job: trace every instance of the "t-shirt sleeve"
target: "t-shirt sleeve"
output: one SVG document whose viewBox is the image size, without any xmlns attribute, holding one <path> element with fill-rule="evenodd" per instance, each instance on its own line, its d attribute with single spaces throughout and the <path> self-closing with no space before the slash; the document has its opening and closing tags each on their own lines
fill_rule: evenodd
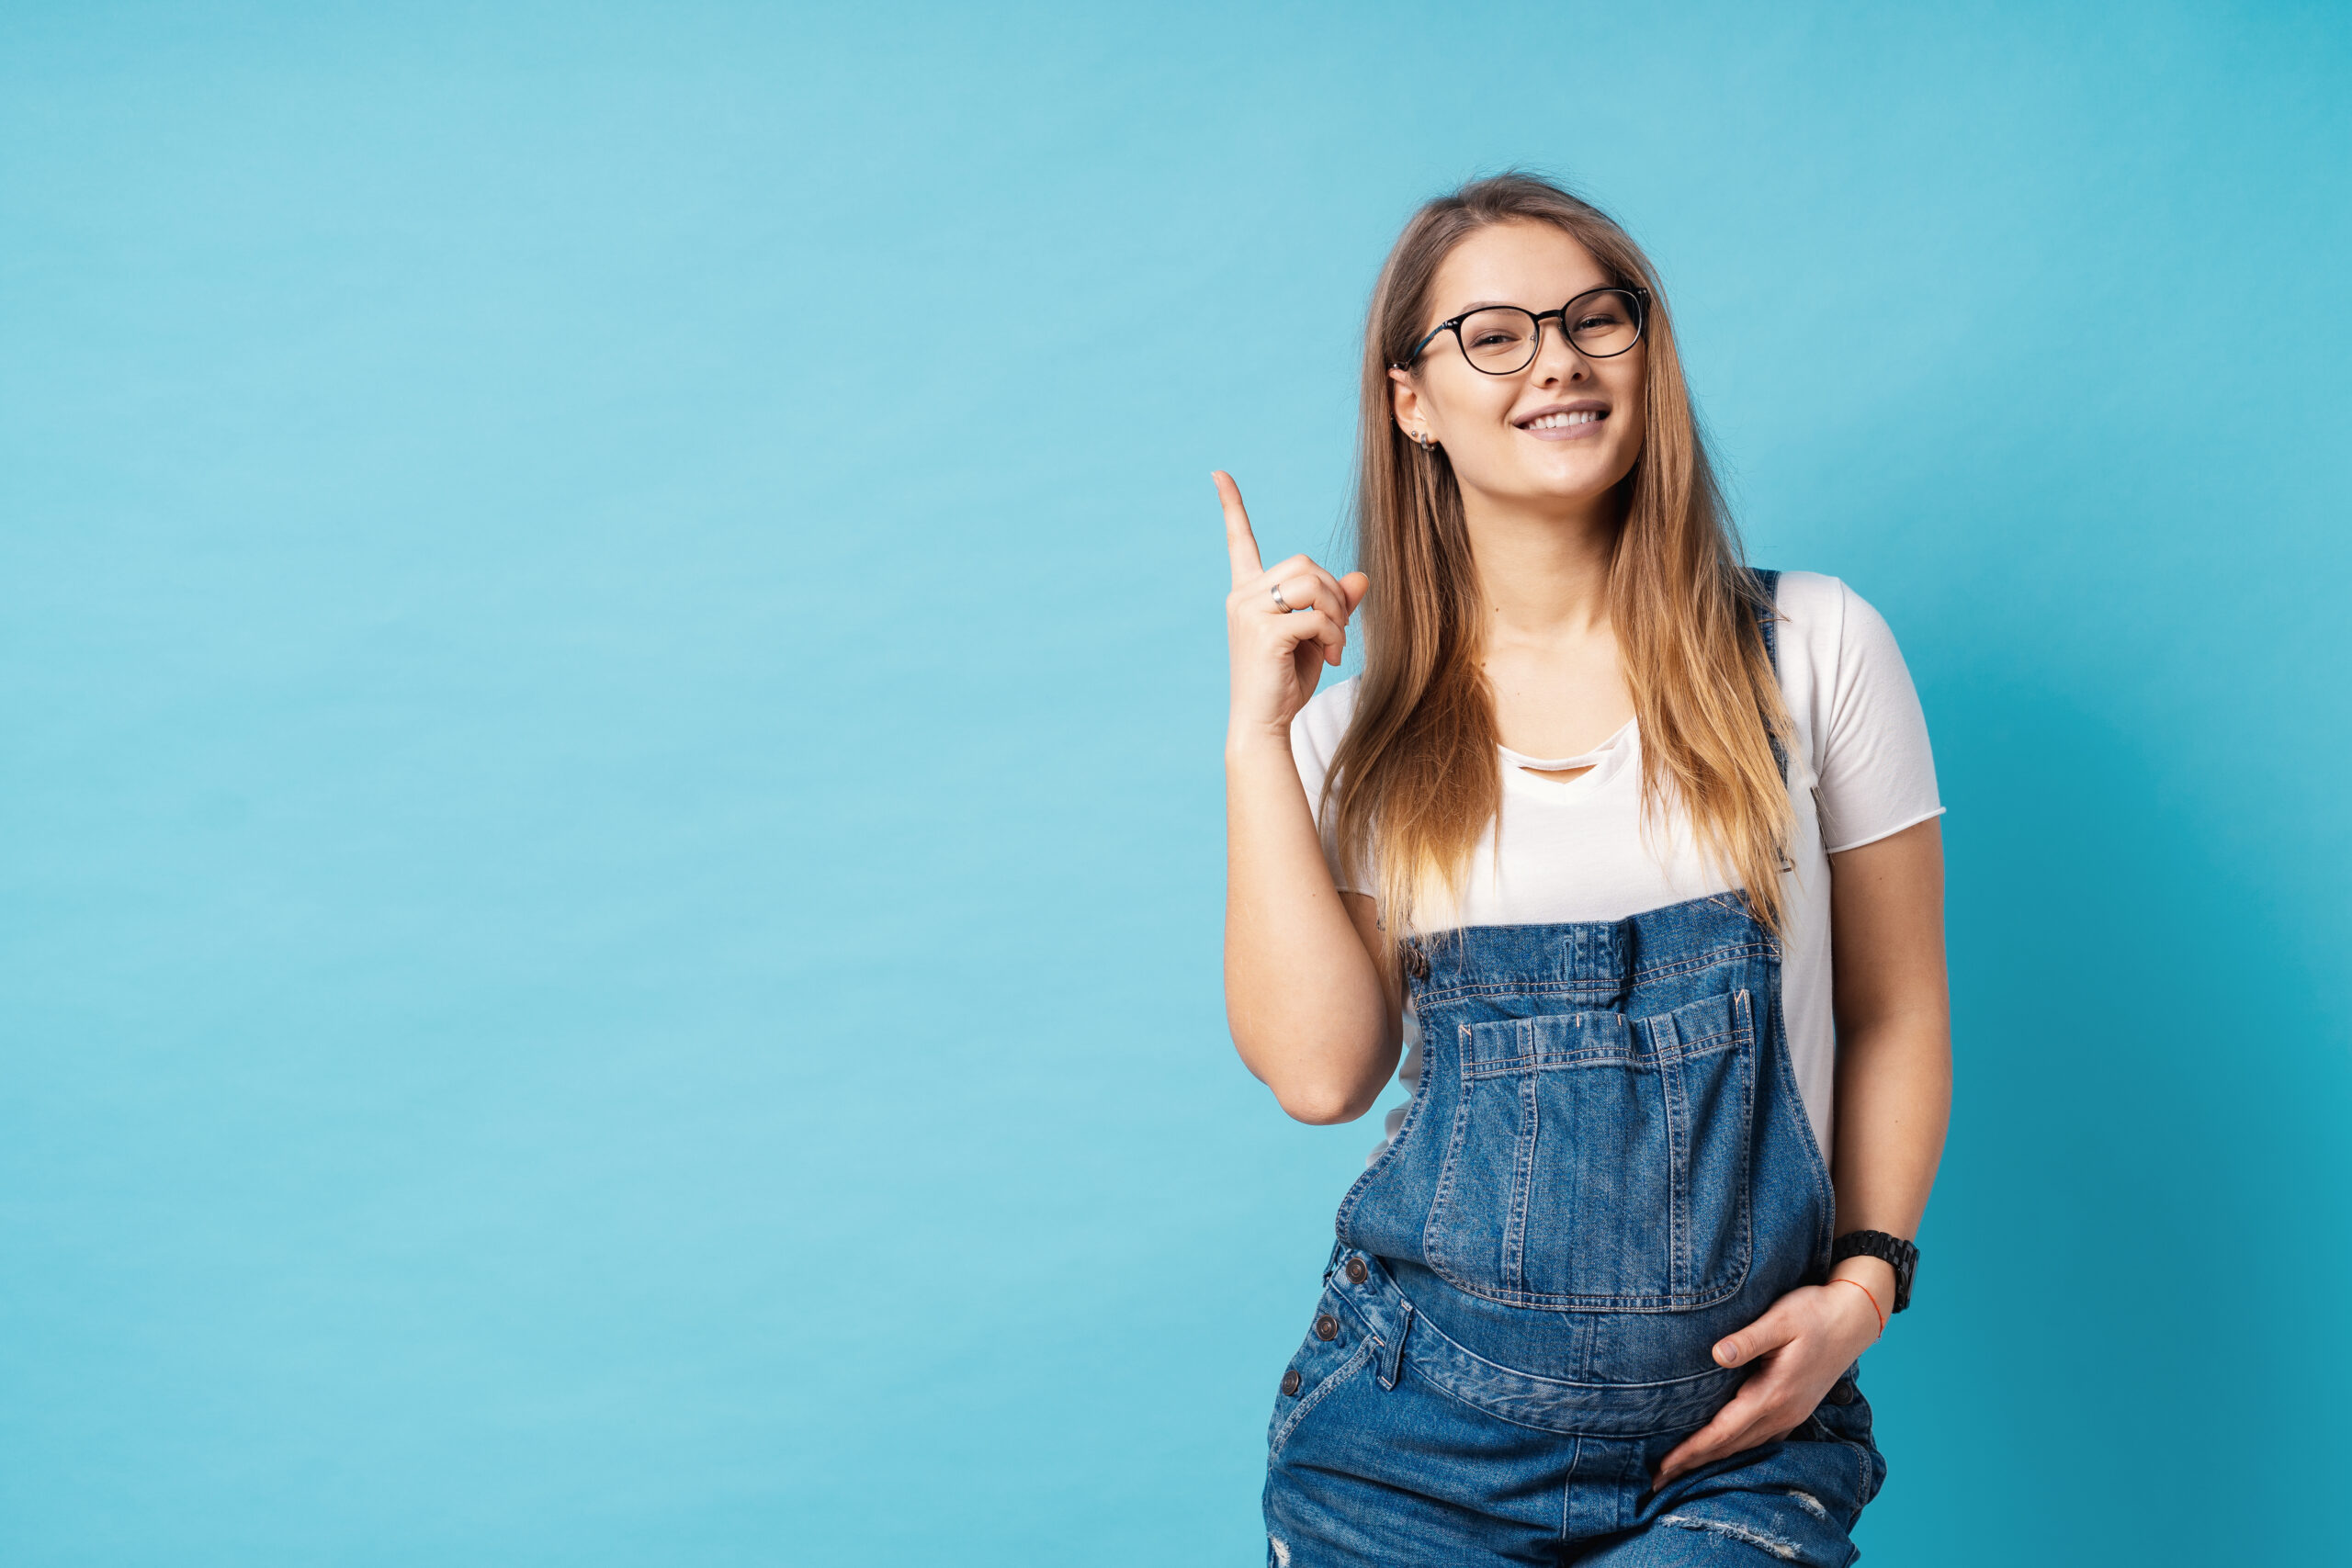
<svg viewBox="0 0 2352 1568">
<path fill-rule="evenodd" d="M 1942 812 L 1924 712 L 1892 630 L 1874 608 L 1840 581 L 1840 624 L 1827 722 L 1817 750 L 1819 818 L 1825 852 L 1835 852 L 1873 841 Z"/>
<path fill-rule="evenodd" d="M 1353 681 L 1318 694 L 1293 719 L 1289 732 L 1292 750 L 1311 813 L 1315 816 L 1326 860 L 1339 891 L 1371 894 L 1374 891 L 1365 867 L 1342 867 L 1338 851 L 1336 829 L 1336 799 L 1327 812 L 1323 796 L 1324 781 L 1345 729 L 1352 704 Z"/>
</svg>

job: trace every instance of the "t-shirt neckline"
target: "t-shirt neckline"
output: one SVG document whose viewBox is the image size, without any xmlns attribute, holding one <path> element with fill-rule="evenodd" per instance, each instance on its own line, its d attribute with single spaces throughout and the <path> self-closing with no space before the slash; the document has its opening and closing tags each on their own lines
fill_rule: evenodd
<svg viewBox="0 0 2352 1568">
<path fill-rule="evenodd" d="M 1572 769 L 1593 767 L 1618 749 L 1636 725 L 1638 719 L 1630 717 L 1623 726 L 1597 746 L 1584 753 L 1563 759 L 1543 759 L 1531 757 L 1498 743 L 1498 750 L 1505 762 L 1524 771 L 1539 773 L 1561 772 Z"/>
</svg>

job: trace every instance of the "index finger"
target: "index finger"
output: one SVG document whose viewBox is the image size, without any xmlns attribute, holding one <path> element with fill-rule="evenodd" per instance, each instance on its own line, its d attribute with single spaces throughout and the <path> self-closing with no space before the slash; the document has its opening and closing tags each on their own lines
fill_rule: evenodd
<svg viewBox="0 0 2352 1568">
<path fill-rule="evenodd" d="M 1654 1473 L 1659 1484 L 1735 1452 L 1742 1451 L 1761 1439 L 1755 1431 L 1770 1403 L 1751 1378 L 1704 1427 L 1691 1434 L 1660 1461 Z"/>
<path fill-rule="evenodd" d="M 1228 549 L 1231 559 L 1233 586 L 1238 587 L 1262 572 L 1259 550 L 1237 485 L 1230 475 L 1222 470 L 1216 470 L 1212 476 L 1219 495 L 1226 521 Z"/>
<path fill-rule="evenodd" d="M 1725 1419 L 1732 1407 L 1728 1406 L 1699 1431 L 1692 1433 L 1659 1461 L 1652 1473 L 1652 1490 L 1659 1489 L 1680 1475 L 1712 1461 L 1722 1453 L 1731 1451 L 1728 1443 L 1746 1423 Z"/>
</svg>

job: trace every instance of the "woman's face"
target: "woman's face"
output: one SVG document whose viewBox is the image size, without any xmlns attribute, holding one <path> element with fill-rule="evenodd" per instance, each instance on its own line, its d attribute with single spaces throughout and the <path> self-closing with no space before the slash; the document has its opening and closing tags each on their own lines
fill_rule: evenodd
<svg viewBox="0 0 2352 1568">
<path fill-rule="evenodd" d="M 1587 357 L 1571 344 L 1556 318 L 1543 322 L 1540 352 L 1522 370 L 1493 376 L 1472 367 L 1450 331 L 1430 340 L 1408 371 L 1390 371 L 1396 418 L 1409 438 L 1426 431 L 1445 451 L 1460 486 L 1499 504 L 1549 511 L 1589 508 L 1609 493 L 1633 468 L 1643 441 L 1645 345 L 1607 357 Z M 1549 223 L 1515 220 L 1487 226 L 1457 243 L 1436 272 L 1421 331 L 1484 305 L 1507 303 L 1535 313 L 1555 310 L 1577 295 L 1616 282 L 1576 239 Z"/>
</svg>

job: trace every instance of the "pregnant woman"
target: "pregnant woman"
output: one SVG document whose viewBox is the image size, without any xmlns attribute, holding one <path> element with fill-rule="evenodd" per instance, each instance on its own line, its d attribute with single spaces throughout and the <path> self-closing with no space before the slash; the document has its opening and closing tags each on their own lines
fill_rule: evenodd
<svg viewBox="0 0 2352 1568">
<path fill-rule="evenodd" d="M 1356 507 L 1360 570 L 1337 577 L 1303 555 L 1264 568 L 1233 479 L 1216 474 L 1233 565 L 1226 988 L 1240 1055 L 1294 1118 L 1324 1124 L 1364 1115 L 1395 1072 L 1412 1092 L 1340 1208 L 1323 1292 L 1274 1403 L 1264 1502 L 1271 1564 L 1362 1565 L 1849 1563 L 1853 1523 L 1884 1478 L 1857 1361 L 1908 1303 L 1918 1224 L 1945 1136 L 1951 1072 L 1937 786 L 1920 705 L 1885 621 L 1836 576 L 1745 566 L 1698 431 L 1657 273 L 1613 220 L 1545 181 L 1519 174 L 1471 183 L 1415 214 L 1381 270 L 1367 321 Z M 1358 628 L 1365 673 L 1316 694 Z M 1778 304 L 1826 310 L 1798 284 Z"/>
</svg>

